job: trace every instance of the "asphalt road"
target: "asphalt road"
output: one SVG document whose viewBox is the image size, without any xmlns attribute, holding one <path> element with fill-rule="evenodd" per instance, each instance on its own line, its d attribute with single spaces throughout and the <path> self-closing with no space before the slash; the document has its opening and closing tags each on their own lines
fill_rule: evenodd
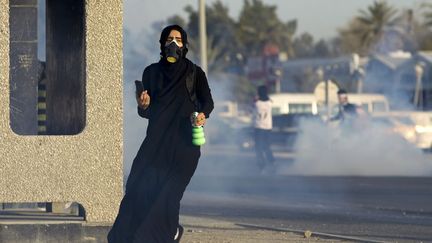
<svg viewBox="0 0 432 243">
<path fill-rule="evenodd" d="M 237 223 L 243 223 L 298 230 L 311 230 L 317 232 L 331 233 L 392 242 L 432 242 L 432 177 L 394 176 L 381 177 L 377 176 L 305 176 L 292 174 L 278 173 L 278 168 L 288 168 L 296 154 L 285 152 L 280 150 L 276 152 L 277 162 L 274 170 L 260 172 L 253 162 L 254 156 L 253 152 L 240 152 L 235 148 L 228 146 L 208 146 L 203 148 L 203 155 L 198 168 L 183 198 L 181 211 L 182 215 L 214 217 Z M 426 158 L 432 163 L 432 154 L 425 154 Z"/>
</svg>

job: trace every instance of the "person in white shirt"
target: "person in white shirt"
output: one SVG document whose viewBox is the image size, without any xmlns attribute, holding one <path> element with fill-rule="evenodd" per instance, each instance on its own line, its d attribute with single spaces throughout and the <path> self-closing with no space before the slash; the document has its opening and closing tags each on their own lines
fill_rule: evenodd
<svg viewBox="0 0 432 243">
<path fill-rule="evenodd" d="M 269 137 L 272 127 L 272 104 L 267 91 L 267 87 L 263 85 L 257 88 L 258 98 L 255 102 L 254 121 L 254 130 L 255 148 L 257 161 L 259 166 L 261 170 L 267 166 L 273 164 L 274 160 L 273 154 L 270 148 Z"/>
</svg>

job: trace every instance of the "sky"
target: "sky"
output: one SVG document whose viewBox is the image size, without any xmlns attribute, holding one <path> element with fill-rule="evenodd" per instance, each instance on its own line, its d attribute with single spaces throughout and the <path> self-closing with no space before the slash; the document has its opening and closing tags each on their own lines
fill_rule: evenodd
<svg viewBox="0 0 432 243">
<path fill-rule="evenodd" d="M 373 0 L 262 0 L 265 4 L 277 6 L 277 14 L 282 21 L 287 21 L 293 19 L 298 19 L 298 29 L 297 33 L 309 32 L 317 39 L 323 38 L 327 39 L 337 35 L 337 29 L 345 26 L 351 18 L 357 14 L 359 9 L 365 9 L 375 1 Z M 133 33 L 138 33 L 143 30 L 150 30 L 151 24 L 156 21 L 165 20 L 169 17 L 177 14 L 187 19 L 184 7 L 190 4 L 194 9 L 198 9 L 198 0 L 124 0 L 124 26 Z M 418 8 L 419 4 L 427 0 L 387 0 L 388 3 L 394 6 L 398 9 Z M 228 7 L 230 16 L 237 18 L 243 5 L 243 0 L 220 0 Z M 217 0 L 205 0 L 206 4 L 210 5 Z"/>
</svg>

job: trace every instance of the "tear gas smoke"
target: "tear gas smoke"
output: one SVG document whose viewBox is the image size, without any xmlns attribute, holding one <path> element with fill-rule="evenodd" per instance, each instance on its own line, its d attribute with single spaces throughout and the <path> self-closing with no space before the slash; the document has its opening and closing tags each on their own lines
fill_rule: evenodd
<svg viewBox="0 0 432 243">
<path fill-rule="evenodd" d="M 333 127 L 310 121 L 304 120 L 301 125 L 302 132 L 297 141 L 296 148 L 296 154 L 294 164 L 285 167 L 280 170 L 280 174 L 319 175 L 343 175 L 366 176 L 432 176 L 432 161 L 422 151 L 392 132 L 386 127 L 368 122 L 362 126 L 354 129 L 348 128 Z"/>
</svg>

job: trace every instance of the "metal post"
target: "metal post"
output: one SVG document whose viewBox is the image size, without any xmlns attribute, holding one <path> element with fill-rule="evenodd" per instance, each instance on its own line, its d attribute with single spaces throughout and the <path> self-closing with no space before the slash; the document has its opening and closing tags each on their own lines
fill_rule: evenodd
<svg viewBox="0 0 432 243">
<path fill-rule="evenodd" d="M 199 0 L 199 25 L 200 45 L 200 55 L 201 67 L 203 71 L 207 73 L 207 44 L 206 23 L 205 4 L 205 0 Z"/>
<path fill-rule="evenodd" d="M 329 81 L 327 78 L 325 81 L 325 101 L 327 112 L 327 117 L 330 118 L 331 113 L 330 109 L 329 92 Z"/>
<path fill-rule="evenodd" d="M 281 85 L 280 83 L 281 81 L 279 77 L 275 80 L 275 93 L 280 93 L 281 91 Z"/>
<path fill-rule="evenodd" d="M 359 94 L 363 92 L 363 86 L 364 70 L 362 68 L 358 68 L 355 73 L 357 84 L 357 93 L 359 93 Z"/>
<path fill-rule="evenodd" d="M 421 64 L 416 64 L 415 66 L 416 82 L 414 98 L 414 105 L 418 107 L 420 107 L 422 100 L 421 94 L 422 90 L 422 84 L 423 68 Z"/>
<path fill-rule="evenodd" d="M 350 73 L 351 71 L 354 75 L 355 80 L 357 87 L 357 93 L 362 93 L 363 89 L 363 84 L 362 75 L 363 71 L 360 66 L 360 57 L 357 53 L 353 53 L 352 56 L 351 60 L 351 64 Z"/>
<path fill-rule="evenodd" d="M 357 80 L 357 93 L 359 93 L 359 94 L 363 92 L 363 81 L 360 76 Z"/>
</svg>

